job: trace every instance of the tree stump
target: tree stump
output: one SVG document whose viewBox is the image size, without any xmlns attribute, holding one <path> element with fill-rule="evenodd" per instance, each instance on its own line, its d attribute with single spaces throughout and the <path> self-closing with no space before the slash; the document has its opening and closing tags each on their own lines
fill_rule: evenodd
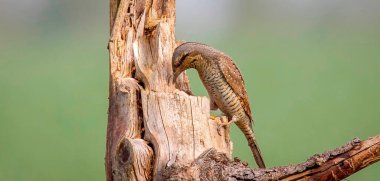
<svg viewBox="0 0 380 181">
<path fill-rule="evenodd" d="M 109 44 L 110 58 L 110 100 L 107 136 L 106 171 L 108 180 L 162 180 L 162 174 L 165 168 L 175 165 L 188 165 L 194 162 L 197 157 L 210 148 L 215 149 L 231 158 L 232 148 L 229 133 L 224 127 L 219 135 L 217 131 L 218 124 L 216 120 L 210 119 L 210 102 L 208 98 L 191 96 L 184 92 L 190 93 L 188 79 L 184 73 L 174 85 L 172 81 L 173 74 L 171 62 L 172 53 L 177 45 L 174 34 L 175 16 L 175 0 L 167 0 L 140 1 L 132 0 L 111 0 L 111 36 Z M 185 92 L 177 91 L 178 88 Z"/>
</svg>

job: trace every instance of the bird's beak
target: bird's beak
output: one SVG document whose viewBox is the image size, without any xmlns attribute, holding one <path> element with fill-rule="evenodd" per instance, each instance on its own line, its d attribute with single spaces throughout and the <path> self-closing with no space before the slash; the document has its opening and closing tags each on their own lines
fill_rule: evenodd
<svg viewBox="0 0 380 181">
<path fill-rule="evenodd" d="M 176 80 L 181 73 L 182 71 L 179 69 L 177 69 L 174 73 L 173 78 L 173 82 L 175 85 Z"/>
</svg>

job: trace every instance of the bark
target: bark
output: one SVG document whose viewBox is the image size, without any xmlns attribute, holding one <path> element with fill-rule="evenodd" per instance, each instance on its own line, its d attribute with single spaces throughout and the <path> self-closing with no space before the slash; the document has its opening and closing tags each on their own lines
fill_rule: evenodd
<svg viewBox="0 0 380 181">
<path fill-rule="evenodd" d="M 246 163 L 242 162 L 237 158 L 233 161 L 224 154 L 220 153 L 213 149 L 209 150 L 203 154 L 193 163 L 189 165 L 175 165 L 167 169 L 165 175 L 165 180 L 192 180 L 195 178 L 188 175 L 196 175 L 195 180 L 224 180 L 228 181 L 241 180 L 282 180 L 286 181 L 291 180 L 341 180 L 370 165 L 380 160 L 380 135 L 377 136 L 362 142 L 358 139 L 355 139 L 343 146 L 321 154 L 314 155 L 305 162 L 297 164 L 271 168 L 269 169 L 256 169 L 248 168 Z"/>
<path fill-rule="evenodd" d="M 110 0 L 110 38 L 108 46 L 109 50 L 109 103 L 105 162 L 107 181 L 130 180 L 249 180 L 291 179 L 341 178 L 354 172 L 379 159 L 378 141 L 375 146 L 364 149 L 368 142 L 359 143 L 355 141 L 333 152 L 314 157 L 306 162 L 301 164 L 264 170 L 256 170 L 247 168 L 245 164 L 236 160 L 231 162 L 232 145 L 229 135 L 229 130 L 225 128 L 218 132 L 218 122 L 227 119 L 209 119 L 210 107 L 208 98 L 192 96 L 187 76 L 183 73 L 173 84 L 171 60 L 173 49 L 182 42 L 175 42 L 174 26 L 175 22 L 175 0 Z M 346 169 L 342 174 L 338 169 Z M 340 160 L 348 159 L 348 161 L 334 162 Z M 360 153 L 352 152 L 362 149 Z"/>
</svg>

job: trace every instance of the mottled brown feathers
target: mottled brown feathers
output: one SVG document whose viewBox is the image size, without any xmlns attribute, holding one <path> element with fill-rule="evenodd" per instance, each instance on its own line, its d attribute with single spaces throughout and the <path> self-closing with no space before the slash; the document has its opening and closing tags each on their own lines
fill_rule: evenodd
<svg viewBox="0 0 380 181">
<path fill-rule="evenodd" d="M 252 115 L 249 102 L 248 96 L 246 90 L 244 81 L 241 74 L 239 70 L 231 58 L 226 55 L 222 52 L 211 47 L 203 44 L 191 42 L 187 42 L 177 47 L 176 51 L 174 52 L 173 59 L 173 64 L 181 64 L 175 61 L 179 56 L 193 54 L 197 54 L 201 56 L 205 59 L 211 61 L 216 61 L 224 77 L 229 85 L 238 96 L 242 106 L 244 110 L 249 117 L 252 122 Z"/>
<path fill-rule="evenodd" d="M 249 117 L 252 122 L 252 115 L 249 102 L 248 96 L 246 90 L 244 81 L 241 74 L 239 70 L 235 64 L 232 60 L 232 59 L 226 56 L 221 56 L 218 61 L 218 65 L 222 72 L 226 80 L 235 93 L 237 94 L 244 110 Z"/>
</svg>

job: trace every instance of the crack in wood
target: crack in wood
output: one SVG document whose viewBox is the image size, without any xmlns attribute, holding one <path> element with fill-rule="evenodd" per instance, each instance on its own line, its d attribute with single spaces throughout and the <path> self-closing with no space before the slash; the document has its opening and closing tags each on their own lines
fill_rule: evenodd
<svg viewBox="0 0 380 181">
<path fill-rule="evenodd" d="M 193 109 L 191 109 L 191 120 L 192 126 L 193 140 L 192 138 L 193 142 L 193 160 L 195 157 L 195 135 L 194 122 Z M 192 105 L 192 101 L 190 98 L 190 107 L 194 107 Z"/>
<path fill-rule="evenodd" d="M 165 137 L 167 141 L 167 147 L 169 152 L 168 151 L 169 155 L 168 153 L 169 157 L 169 162 L 172 159 L 171 156 L 170 152 L 171 153 L 172 153 L 171 151 L 169 137 L 168 139 L 168 134 L 166 130 L 166 125 L 165 127 L 164 120 L 162 114 L 160 102 L 160 100 L 158 96 L 155 97 L 158 104 L 159 113 L 161 120 L 162 126 L 163 124 L 163 129 L 165 133 L 166 136 Z M 166 163 L 165 165 L 167 165 Z"/>
</svg>

